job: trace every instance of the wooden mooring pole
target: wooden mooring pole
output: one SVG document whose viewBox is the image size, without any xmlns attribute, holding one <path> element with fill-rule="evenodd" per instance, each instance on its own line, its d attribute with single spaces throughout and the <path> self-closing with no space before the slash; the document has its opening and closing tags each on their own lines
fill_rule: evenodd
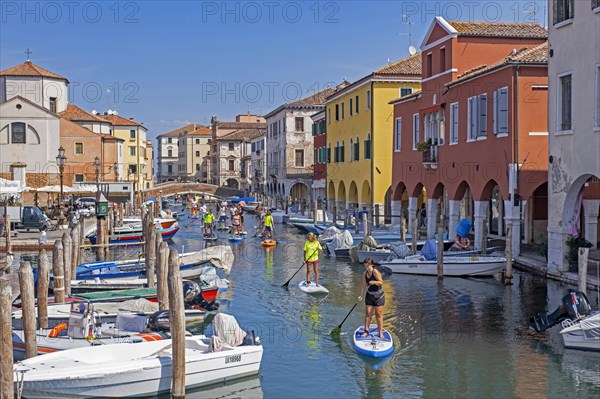
<svg viewBox="0 0 600 399">
<path fill-rule="evenodd" d="M 72 270 L 71 266 L 72 248 L 72 243 L 70 233 L 67 231 L 65 231 L 62 236 L 63 252 L 63 259 L 65 282 L 65 295 L 71 295 L 71 288 Z"/>
<path fill-rule="evenodd" d="M 417 254 L 417 239 L 418 234 L 417 218 L 413 219 L 411 239 L 412 244 L 411 247 L 413 254 Z"/>
<path fill-rule="evenodd" d="M 64 303 L 65 296 L 64 281 L 64 267 L 63 248 L 61 240 L 56 240 L 53 249 L 53 292 L 56 303 Z"/>
<path fill-rule="evenodd" d="M 148 219 L 146 245 L 145 243 L 146 251 L 145 257 L 146 269 L 146 274 L 148 282 L 147 285 L 150 289 L 151 288 L 155 287 L 155 271 L 156 249 L 156 236 L 158 235 L 155 226 L 153 222 L 153 218 L 151 215 Z"/>
<path fill-rule="evenodd" d="M 37 355 L 37 345 L 36 338 L 37 334 L 35 310 L 34 283 L 33 271 L 30 262 L 22 261 L 18 273 L 21 298 L 22 321 L 23 325 L 25 346 L 25 355 L 27 359 Z"/>
<path fill-rule="evenodd" d="M 504 285 L 508 285 L 512 284 L 512 225 L 507 225 L 506 236 L 505 253 L 506 261 L 506 269 L 504 279 Z"/>
<path fill-rule="evenodd" d="M 71 264 L 67 267 L 70 267 L 71 271 L 71 276 L 76 276 L 76 268 L 78 264 L 84 262 L 79 260 L 80 253 L 79 248 L 80 243 L 79 240 L 79 230 L 84 227 L 78 222 L 70 232 L 71 240 Z"/>
<path fill-rule="evenodd" d="M 578 290 L 586 294 L 587 288 L 587 274 L 589 255 L 589 248 L 580 247 L 578 250 L 578 273 L 579 277 L 578 282 Z"/>
<path fill-rule="evenodd" d="M 11 234 L 11 228 L 10 215 L 7 214 L 5 218 L 5 226 L 6 248 L 6 252 L 8 253 L 12 253 Z"/>
<path fill-rule="evenodd" d="M 182 281 L 180 273 L 179 256 L 177 250 L 170 250 L 169 255 L 169 274 L 168 279 L 169 301 L 169 312 L 172 343 L 172 398 L 181 399 L 185 397 L 185 316 Z"/>
<path fill-rule="evenodd" d="M 14 398 L 13 367 L 12 321 L 12 290 L 10 281 L 4 275 L 0 279 L 0 390 L 1 398 Z"/>
<path fill-rule="evenodd" d="M 444 218 L 443 213 L 440 218 L 440 223 L 438 228 L 437 239 L 437 276 L 438 280 L 443 279 L 444 275 L 443 261 L 444 241 L 444 235 L 445 231 L 444 222 Z"/>
<path fill-rule="evenodd" d="M 169 251 L 168 244 L 162 241 L 162 237 L 161 236 L 159 248 L 157 252 L 156 270 L 157 280 L 157 297 L 160 310 L 167 310 L 169 307 L 168 273 Z M 160 235 L 156 236 L 160 238 Z"/>
<path fill-rule="evenodd" d="M 48 303 L 49 269 L 49 260 L 45 249 L 40 249 L 39 254 L 37 291 L 38 323 L 40 328 L 48 328 Z"/>
</svg>

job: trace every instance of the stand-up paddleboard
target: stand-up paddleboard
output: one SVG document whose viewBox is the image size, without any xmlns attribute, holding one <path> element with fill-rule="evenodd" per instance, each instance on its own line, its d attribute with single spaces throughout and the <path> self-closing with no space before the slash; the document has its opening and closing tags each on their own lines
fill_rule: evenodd
<svg viewBox="0 0 600 399">
<path fill-rule="evenodd" d="M 307 286 L 305 281 L 303 281 L 299 283 L 299 288 L 304 292 L 310 294 L 327 294 L 330 292 L 324 286 L 320 285 L 317 286 L 315 282 L 309 282 L 311 283 Z"/>
<path fill-rule="evenodd" d="M 220 226 L 222 227 L 217 227 L 217 230 L 223 231 L 224 230 L 229 230 L 229 227 L 225 226 Z"/>
<path fill-rule="evenodd" d="M 239 237 L 231 236 L 230 238 L 229 236 L 229 241 L 232 242 L 241 242 L 245 239 L 243 237 Z"/>
<path fill-rule="evenodd" d="M 262 241 L 261 244 L 264 247 L 272 247 L 276 245 L 276 241 L 270 240 L 264 240 L 266 241 Z"/>
<path fill-rule="evenodd" d="M 203 239 L 206 241 L 214 241 L 218 239 L 218 237 L 214 236 L 215 235 L 211 236 L 203 235 Z"/>
<path fill-rule="evenodd" d="M 364 325 L 355 330 L 353 337 L 353 345 L 355 350 L 359 353 L 366 356 L 376 358 L 384 357 L 389 355 L 394 351 L 393 339 L 387 330 L 383 329 L 383 338 L 379 337 L 377 325 L 370 325 L 368 336 L 364 337 L 362 335 L 364 331 Z"/>
<path fill-rule="evenodd" d="M 248 234 L 247 231 L 242 231 L 241 230 L 240 235 L 247 235 Z"/>
</svg>

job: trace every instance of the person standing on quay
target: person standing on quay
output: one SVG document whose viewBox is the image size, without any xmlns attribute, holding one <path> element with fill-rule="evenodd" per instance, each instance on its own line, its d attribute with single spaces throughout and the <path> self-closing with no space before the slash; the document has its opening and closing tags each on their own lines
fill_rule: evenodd
<svg viewBox="0 0 600 399">
<path fill-rule="evenodd" d="M 303 248 L 304 252 L 305 261 L 307 268 L 305 285 L 308 286 L 310 285 L 310 280 L 311 266 L 314 270 L 316 286 L 319 286 L 319 277 L 318 264 L 319 266 L 318 252 L 323 250 L 320 242 L 316 239 L 316 235 L 313 233 L 307 233 L 307 239 L 308 239 L 305 243 Z"/>
<path fill-rule="evenodd" d="M 375 313 L 378 329 L 379 337 L 383 337 L 383 307 L 385 303 L 384 291 L 382 287 L 383 283 L 382 277 L 379 271 L 374 266 L 373 258 L 367 258 L 364 262 L 365 272 L 363 273 L 361 285 L 361 295 L 365 292 L 365 288 L 369 285 L 365 295 L 366 314 L 365 315 L 365 323 L 363 336 L 367 336 L 369 333 L 371 320 L 374 312 Z M 362 296 L 359 295 L 358 300 L 362 300 Z"/>
</svg>

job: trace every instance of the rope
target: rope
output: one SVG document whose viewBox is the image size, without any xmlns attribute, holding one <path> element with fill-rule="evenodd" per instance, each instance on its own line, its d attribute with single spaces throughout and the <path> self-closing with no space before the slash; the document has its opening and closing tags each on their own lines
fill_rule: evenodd
<svg viewBox="0 0 600 399">
<path fill-rule="evenodd" d="M 19 371 L 20 377 L 21 378 L 17 377 L 17 398 L 20 399 L 22 398 L 22 396 L 24 385 L 24 375 L 26 371 L 27 370 L 21 370 Z"/>
</svg>

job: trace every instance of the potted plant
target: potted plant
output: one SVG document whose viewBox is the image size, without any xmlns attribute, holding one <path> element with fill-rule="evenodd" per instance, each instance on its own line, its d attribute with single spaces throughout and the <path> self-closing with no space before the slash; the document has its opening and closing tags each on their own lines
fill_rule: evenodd
<svg viewBox="0 0 600 399">
<path fill-rule="evenodd" d="M 422 142 L 417 142 L 415 145 L 416 150 L 421 152 L 424 151 L 428 150 L 431 146 L 432 142 L 430 137 L 426 141 Z"/>
<path fill-rule="evenodd" d="M 572 272 L 578 272 L 578 252 L 580 247 L 587 248 L 592 247 L 592 243 L 587 240 L 581 236 L 575 236 L 569 235 L 567 239 L 566 243 L 568 247 L 567 258 L 570 266 L 569 270 Z"/>
</svg>

